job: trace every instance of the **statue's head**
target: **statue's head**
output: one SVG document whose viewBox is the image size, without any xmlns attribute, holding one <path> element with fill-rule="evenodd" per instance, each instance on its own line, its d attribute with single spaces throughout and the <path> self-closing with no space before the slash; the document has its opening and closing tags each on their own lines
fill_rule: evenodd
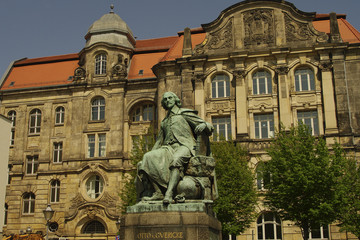
<svg viewBox="0 0 360 240">
<path fill-rule="evenodd" d="M 173 97 L 175 101 L 176 106 L 181 107 L 181 102 L 177 95 L 175 93 L 171 92 L 165 92 L 163 95 L 162 99 L 161 104 L 164 109 L 168 110 L 168 108 L 165 104 L 165 98 L 163 97 L 168 96 L 169 96 L 169 95 Z"/>
</svg>

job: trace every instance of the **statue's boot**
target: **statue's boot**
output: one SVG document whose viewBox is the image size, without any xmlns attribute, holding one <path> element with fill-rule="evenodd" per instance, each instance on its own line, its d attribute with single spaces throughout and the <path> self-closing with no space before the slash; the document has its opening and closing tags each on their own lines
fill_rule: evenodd
<svg viewBox="0 0 360 240">
<path fill-rule="evenodd" d="M 173 193 L 175 188 L 179 182 L 180 178 L 180 173 L 179 169 L 175 168 L 173 168 L 170 173 L 170 179 L 167 191 L 166 190 L 165 196 L 163 200 L 163 204 L 166 205 L 170 204 L 173 200 Z"/>
<path fill-rule="evenodd" d="M 164 195 L 160 192 L 162 191 L 155 191 L 151 197 L 146 197 L 146 196 L 142 198 L 142 201 L 153 201 L 160 200 L 164 199 Z"/>
<path fill-rule="evenodd" d="M 153 188 L 154 186 L 155 191 L 151 197 L 146 197 L 146 196 L 141 199 L 144 201 L 153 201 L 160 200 L 164 199 L 164 196 L 162 192 L 157 184 L 152 182 Z"/>
</svg>

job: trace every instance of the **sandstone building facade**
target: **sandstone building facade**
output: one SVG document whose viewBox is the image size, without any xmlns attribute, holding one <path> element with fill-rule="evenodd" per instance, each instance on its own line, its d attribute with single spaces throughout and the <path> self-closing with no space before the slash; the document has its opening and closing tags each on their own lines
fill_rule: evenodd
<svg viewBox="0 0 360 240">
<path fill-rule="evenodd" d="M 247 0 L 224 9 L 215 20 L 196 29 L 186 29 L 177 36 L 144 40 L 136 40 L 127 24 L 112 11 L 93 23 L 88 30 L 85 47 L 77 54 L 72 54 L 16 61 L 4 75 L 0 90 L 1 100 L 0 113 L 14 120 L 9 157 L 9 183 L 6 188 L 7 220 L 3 229 L 5 234 L 16 233 L 30 226 L 34 232 L 39 231 L 45 232 L 45 221 L 42 212 L 49 202 L 55 213 L 50 224 L 50 237 L 74 239 L 104 239 L 113 238 L 118 230 L 115 223 L 121 214 L 119 193 L 132 167 L 129 162 L 133 141 L 146 134 L 151 125 L 156 129 L 165 112 L 161 107 L 160 98 L 165 91 L 173 91 L 181 98 L 184 107 L 198 110 L 200 117 L 213 124 L 218 135 L 241 142 L 248 148 L 251 155 L 250 163 L 255 172 L 268 157 L 265 150 L 281 122 L 288 128 L 301 121 L 310 126 L 314 135 L 324 136 L 330 145 L 336 139 L 355 156 L 359 157 L 359 115 L 360 93 L 357 87 L 360 71 L 360 33 L 347 22 L 345 15 L 307 13 L 300 10 L 290 3 L 278 0 Z M 259 206 L 257 219 L 248 230 L 236 239 L 301 239 L 301 230 Z M 345 239 L 351 235 L 340 233 L 334 224 L 313 231 L 311 238 L 334 239 Z M 257 179 L 258 190 L 263 191 L 263 179 Z"/>
</svg>

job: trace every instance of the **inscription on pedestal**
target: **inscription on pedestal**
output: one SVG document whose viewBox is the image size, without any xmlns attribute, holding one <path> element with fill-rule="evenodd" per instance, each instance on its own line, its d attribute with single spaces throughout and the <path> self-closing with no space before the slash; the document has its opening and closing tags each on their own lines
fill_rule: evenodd
<svg viewBox="0 0 360 240">
<path fill-rule="evenodd" d="M 185 233 L 182 229 L 176 228 L 153 228 L 149 229 L 136 229 L 134 239 L 139 240 L 163 240 L 167 239 L 172 240 L 182 240 L 186 239 Z"/>
</svg>

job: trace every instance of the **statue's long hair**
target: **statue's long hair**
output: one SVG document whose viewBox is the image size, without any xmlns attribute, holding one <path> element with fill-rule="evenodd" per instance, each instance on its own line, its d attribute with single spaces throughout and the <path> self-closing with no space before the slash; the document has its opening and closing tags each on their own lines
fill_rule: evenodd
<svg viewBox="0 0 360 240">
<path fill-rule="evenodd" d="M 181 102 L 177 95 L 175 93 L 171 92 L 165 92 L 163 96 L 166 94 L 171 94 L 175 99 L 175 103 L 180 109 L 181 105 Z M 162 98 L 161 104 L 163 108 L 167 110 L 166 106 L 164 102 L 164 98 Z"/>
</svg>

